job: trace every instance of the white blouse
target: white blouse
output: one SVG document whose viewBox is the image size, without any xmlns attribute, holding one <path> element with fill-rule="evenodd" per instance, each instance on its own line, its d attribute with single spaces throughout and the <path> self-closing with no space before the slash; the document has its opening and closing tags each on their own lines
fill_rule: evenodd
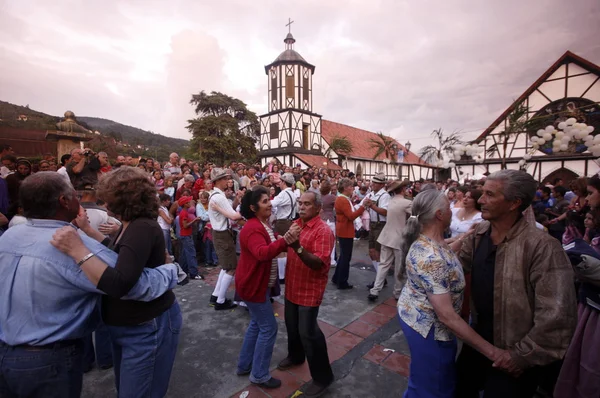
<svg viewBox="0 0 600 398">
<path fill-rule="evenodd" d="M 477 212 L 471 219 L 462 221 L 458 216 L 458 212 L 463 208 L 452 208 L 452 219 L 450 227 L 451 233 L 452 238 L 458 237 L 464 233 L 468 232 L 472 225 L 483 221 L 481 216 L 481 212 Z"/>
</svg>

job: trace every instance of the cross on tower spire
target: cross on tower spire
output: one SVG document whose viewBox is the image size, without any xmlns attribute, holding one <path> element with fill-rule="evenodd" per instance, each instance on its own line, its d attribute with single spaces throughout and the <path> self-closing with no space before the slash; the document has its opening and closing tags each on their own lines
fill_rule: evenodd
<svg viewBox="0 0 600 398">
<path fill-rule="evenodd" d="M 291 33 L 291 24 L 295 22 L 296 21 L 292 21 L 290 17 L 288 20 L 288 24 L 285 25 L 289 27 L 289 33 Z"/>
</svg>

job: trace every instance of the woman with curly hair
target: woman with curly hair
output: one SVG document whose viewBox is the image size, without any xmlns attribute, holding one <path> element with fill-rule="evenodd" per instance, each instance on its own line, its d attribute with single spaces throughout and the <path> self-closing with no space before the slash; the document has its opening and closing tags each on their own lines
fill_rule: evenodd
<svg viewBox="0 0 600 398">
<path fill-rule="evenodd" d="M 105 202 L 108 208 L 122 223 L 122 228 L 108 246 L 119 254 L 115 268 L 105 267 L 101 261 L 93 262 L 97 267 L 88 267 L 84 271 L 88 279 L 108 295 L 102 297 L 102 317 L 109 330 L 112 344 L 115 379 L 118 396 L 129 397 L 162 397 L 166 394 L 177 349 L 182 322 L 181 312 L 174 294 L 170 289 L 161 296 L 149 302 L 123 300 L 113 297 L 122 297 L 134 286 L 145 268 L 155 268 L 165 263 L 165 243 L 162 230 L 157 221 L 159 205 L 156 188 L 142 169 L 130 167 L 122 167 L 103 176 L 97 187 L 97 197 Z M 90 253 L 81 241 L 69 241 L 59 249 L 79 262 L 81 253 Z M 93 236 L 100 241 L 104 236 Z"/>
</svg>

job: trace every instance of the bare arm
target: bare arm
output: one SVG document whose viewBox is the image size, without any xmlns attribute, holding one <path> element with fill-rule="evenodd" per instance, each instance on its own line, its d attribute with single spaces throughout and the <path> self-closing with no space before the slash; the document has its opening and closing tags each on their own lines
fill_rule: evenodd
<svg viewBox="0 0 600 398">
<path fill-rule="evenodd" d="M 9 221 L 8 219 L 4 214 L 0 213 L 0 226 L 8 225 Z"/>
<path fill-rule="evenodd" d="M 72 172 L 75 174 L 80 174 L 83 169 L 87 160 L 85 156 L 82 156 L 81 160 L 75 165 L 72 168 Z"/>
<path fill-rule="evenodd" d="M 161 210 L 159 210 L 159 215 L 163 220 L 169 224 L 172 224 L 173 220 L 168 214 L 165 214 L 165 212 Z"/>
<path fill-rule="evenodd" d="M 503 350 L 497 348 L 485 340 L 470 327 L 454 310 L 449 293 L 443 294 L 426 294 L 439 320 L 455 334 L 460 339 L 494 362 L 501 354 Z"/>
</svg>

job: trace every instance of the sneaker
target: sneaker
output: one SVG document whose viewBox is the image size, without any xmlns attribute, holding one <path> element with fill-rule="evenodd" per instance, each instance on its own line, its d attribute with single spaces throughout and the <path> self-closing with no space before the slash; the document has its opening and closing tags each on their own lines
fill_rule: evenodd
<svg viewBox="0 0 600 398">
<path fill-rule="evenodd" d="M 329 382 L 328 384 L 322 385 L 312 381 L 304 390 L 302 395 L 306 398 L 316 398 L 321 396 L 325 393 L 327 389 L 333 382 L 333 381 Z"/>
<path fill-rule="evenodd" d="M 192 280 L 204 280 L 204 277 L 201 275 L 199 274 L 197 275 L 189 278 Z"/>
<path fill-rule="evenodd" d="M 237 307 L 238 306 L 231 301 L 232 300 L 226 299 L 224 303 L 216 303 L 214 306 L 214 307 L 216 311 L 233 309 Z"/>
<path fill-rule="evenodd" d="M 373 302 L 377 301 L 378 297 L 377 295 L 369 294 L 367 298 L 368 298 L 369 301 Z"/>
<path fill-rule="evenodd" d="M 269 389 L 279 388 L 282 384 L 280 380 L 272 377 L 267 381 L 262 383 L 251 383 L 258 386 L 259 387 Z"/>
</svg>

